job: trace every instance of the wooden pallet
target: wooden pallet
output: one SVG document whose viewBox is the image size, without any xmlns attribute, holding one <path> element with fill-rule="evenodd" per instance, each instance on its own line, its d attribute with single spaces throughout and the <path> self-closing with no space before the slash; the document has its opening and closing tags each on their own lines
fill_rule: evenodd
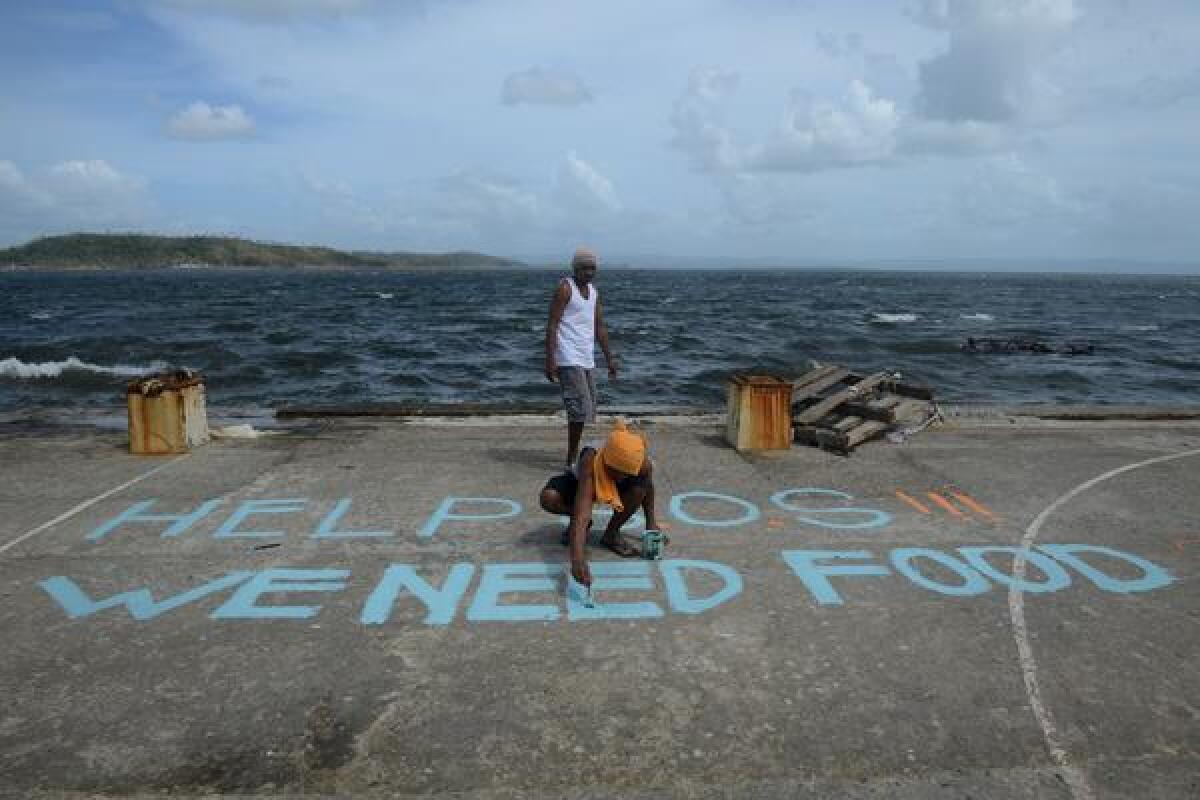
<svg viewBox="0 0 1200 800">
<path fill-rule="evenodd" d="M 847 455 L 857 446 L 890 430 L 920 423 L 936 412 L 933 390 L 927 387 L 901 383 L 894 373 L 883 371 L 866 376 L 836 365 L 826 365 L 813 370 L 794 381 L 792 414 L 795 441 Z"/>
</svg>

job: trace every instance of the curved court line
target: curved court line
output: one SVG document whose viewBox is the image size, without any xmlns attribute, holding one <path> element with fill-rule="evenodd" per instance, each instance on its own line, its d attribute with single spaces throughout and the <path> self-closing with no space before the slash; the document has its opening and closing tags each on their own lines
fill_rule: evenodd
<svg viewBox="0 0 1200 800">
<path fill-rule="evenodd" d="M 1037 676 L 1037 671 L 1024 615 L 1023 593 L 1016 588 L 1024 580 L 1026 561 L 1024 554 L 1029 551 L 1042 526 L 1050 515 L 1083 492 L 1108 479 L 1132 470 L 1159 463 L 1200 455 L 1200 450 L 1192 450 L 1129 464 L 1109 471 L 1080 484 L 1057 499 L 1041 512 L 1026 529 L 1014 559 L 1014 583 L 1009 586 L 1008 601 L 1022 674 L 1032 710 L 1040 725 L 1050 754 L 1055 764 L 1063 770 L 1066 782 L 1077 800 L 1092 800 L 1094 794 L 1082 770 L 1071 765 L 1069 755 L 1062 743 L 1052 715 L 1043 702 Z"/>
<path fill-rule="evenodd" d="M 154 468 L 149 471 L 80 504 L 49 521 L 5 544 L 0 547 L 0 554 L 41 532 L 61 522 L 124 489 L 152 476 L 160 471 L 186 457 L 184 454 Z"/>
</svg>

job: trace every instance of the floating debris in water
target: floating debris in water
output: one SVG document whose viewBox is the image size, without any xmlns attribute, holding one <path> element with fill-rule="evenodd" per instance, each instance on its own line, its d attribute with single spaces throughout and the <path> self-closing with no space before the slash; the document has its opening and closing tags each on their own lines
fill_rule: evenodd
<svg viewBox="0 0 1200 800">
<path fill-rule="evenodd" d="M 1087 342 L 1066 342 L 1054 344 L 1029 337 L 992 338 L 986 337 L 968 337 L 961 347 L 964 352 L 973 353 L 1023 353 L 1073 355 L 1091 355 L 1094 351 L 1094 346 Z"/>
</svg>

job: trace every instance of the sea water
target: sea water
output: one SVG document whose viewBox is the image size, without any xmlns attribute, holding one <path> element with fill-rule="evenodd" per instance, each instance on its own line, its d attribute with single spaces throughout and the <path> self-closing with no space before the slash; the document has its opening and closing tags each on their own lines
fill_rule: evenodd
<svg viewBox="0 0 1200 800">
<path fill-rule="evenodd" d="M 818 363 L 841 363 L 863 371 L 898 370 L 906 380 L 931 385 L 943 401 L 966 403 L 1194 404 L 1200 395 L 1200 277 L 813 270 L 685 270 L 601 269 L 597 282 L 613 349 L 620 359 L 619 381 L 610 384 L 597 352 L 602 403 L 721 408 L 729 374 L 750 370 L 797 376 Z M 297 404 L 444 403 L 554 404 L 559 393 L 543 376 L 544 331 L 550 300 L 560 273 L 536 270 L 427 272 L 196 270 L 187 271 L 0 273 L 0 410 L 124 408 L 123 382 L 146 371 L 188 366 L 205 374 L 210 407 L 268 409 Z M 1093 344 L 1090 355 L 963 352 L 966 338 L 1034 338 L 1052 346 L 1070 342 Z"/>
</svg>

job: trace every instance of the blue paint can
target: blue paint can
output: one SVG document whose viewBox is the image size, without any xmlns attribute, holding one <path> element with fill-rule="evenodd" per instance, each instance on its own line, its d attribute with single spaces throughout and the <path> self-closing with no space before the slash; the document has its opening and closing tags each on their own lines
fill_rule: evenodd
<svg viewBox="0 0 1200 800">
<path fill-rule="evenodd" d="M 643 558 L 650 560 L 661 560 L 665 543 L 665 536 L 658 530 L 649 529 L 643 532 L 642 537 L 642 552 Z"/>
</svg>

